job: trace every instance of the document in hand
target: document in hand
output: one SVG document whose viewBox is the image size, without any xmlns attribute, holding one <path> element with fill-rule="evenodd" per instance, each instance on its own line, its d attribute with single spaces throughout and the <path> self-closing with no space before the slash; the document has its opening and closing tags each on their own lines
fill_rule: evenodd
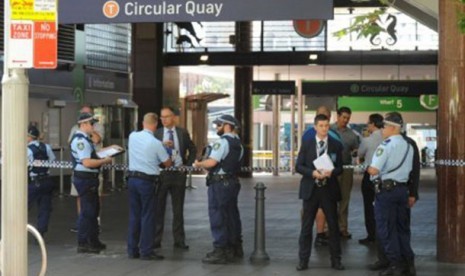
<svg viewBox="0 0 465 276">
<path fill-rule="evenodd" d="M 330 171 L 334 169 L 334 167 L 333 163 L 328 154 L 325 153 L 313 161 L 313 163 L 316 169 L 319 170 L 325 170 Z"/>
<path fill-rule="evenodd" d="M 125 150 L 121 147 L 117 145 L 112 145 L 107 147 L 100 149 L 102 150 L 97 151 L 97 156 L 100 158 L 112 157 L 116 156 L 125 152 Z"/>
</svg>

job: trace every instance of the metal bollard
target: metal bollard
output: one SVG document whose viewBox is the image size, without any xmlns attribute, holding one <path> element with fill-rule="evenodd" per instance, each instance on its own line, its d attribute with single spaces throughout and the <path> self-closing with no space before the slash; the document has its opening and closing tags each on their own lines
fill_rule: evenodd
<svg viewBox="0 0 465 276">
<path fill-rule="evenodd" d="M 264 203 L 265 199 L 264 192 L 266 188 L 265 184 L 259 181 L 254 188 L 256 191 L 256 201 L 255 224 L 255 248 L 249 260 L 253 263 L 263 263 L 269 261 L 269 257 L 265 250 L 265 205 Z"/>
<path fill-rule="evenodd" d="M 63 197 L 64 195 L 64 179 L 63 170 L 63 166 L 60 166 L 59 173 L 59 197 Z M 63 161 L 63 153 L 64 147 L 60 147 L 60 161 Z"/>
</svg>

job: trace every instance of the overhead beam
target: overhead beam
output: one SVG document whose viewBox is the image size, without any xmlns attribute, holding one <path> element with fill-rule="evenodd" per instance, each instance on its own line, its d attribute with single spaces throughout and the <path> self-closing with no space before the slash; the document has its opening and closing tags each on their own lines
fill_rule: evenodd
<svg viewBox="0 0 465 276">
<path fill-rule="evenodd" d="M 316 65 L 436 65 L 438 62 L 438 51 L 381 51 L 358 51 L 336 52 L 310 52 L 306 51 L 300 52 L 256 52 L 246 53 L 224 52 L 208 52 L 208 63 L 200 61 L 200 57 L 206 53 L 168 53 L 164 55 L 164 66 L 203 65 L 243 66 L 266 65 L 308 65 L 310 62 L 309 57 L 311 53 L 317 55 L 317 59 L 311 62 Z"/>
</svg>

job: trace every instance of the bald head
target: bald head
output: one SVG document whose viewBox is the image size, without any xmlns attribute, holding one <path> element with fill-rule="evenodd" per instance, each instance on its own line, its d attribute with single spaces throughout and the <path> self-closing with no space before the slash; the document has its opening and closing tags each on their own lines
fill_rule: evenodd
<svg viewBox="0 0 465 276">
<path fill-rule="evenodd" d="M 319 106 L 321 107 L 318 107 L 316 111 L 316 115 L 320 115 L 320 114 L 324 115 L 329 118 L 331 117 L 331 111 L 328 107 L 324 106 Z"/>
<path fill-rule="evenodd" d="M 143 125 L 144 129 L 147 129 L 152 131 L 153 132 L 156 130 L 158 122 L 158 116 L 156 113 L 152 113 L 152 112 L 144 115 L 143 121 Z"/>
</svg>

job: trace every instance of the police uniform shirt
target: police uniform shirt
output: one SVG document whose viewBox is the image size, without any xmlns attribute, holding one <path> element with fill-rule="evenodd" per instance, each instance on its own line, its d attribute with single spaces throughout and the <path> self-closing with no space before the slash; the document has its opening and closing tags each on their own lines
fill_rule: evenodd
<svg viewBox="0 0 465 276">
<path fill-rule="evenodd" d="M 175 150 L 172 154 L 174 158 L 174 166 L 177 167 L 182 166 L 182 158 L 180 154 L 180 146 L 179 139 L 177 135 L 176 129 L 174 126 L 171 130 L 173 131 L 174 146 L 173 150 Z M 164 128 L 163 142 L 169 141 L 170 135 L 169 133 L 170 129 L 165 127 Z"/>
<path fill-rule="evenodd" d="M 92 172 L 99 172 L 99 169 L 95 168 L 89 168 L 85 167 L 82 163 L 82 160 L 91 158 L 91 154 L 94 149 L 94 147 L 92 143 L 87 140 L 88 139 L 90 139 L 88 135 L 82 131 L 78 130 L 75 134 L 79 133 L 83 135 L 88 138 L 81 137 L 77 137 L 73 139 L 70 146 L 72 151 L 73 158 L 75 158 L 76 163 L 77 163 L 75 168 L 74 169 L 75 171 Z"/>
<path fill-rule="evenodd" d="M 379 170 L 382 180 L 386 180 L 390 179 L 399 182 L 408 182 L 409 174 L 412 169 L 413 149 L 401 135 L 395 135 L 385 140 L 379 145 L 374 154 L 372 162 L 370 166 L 375 168 Z M 399 168 L 392 172 L 386 173 L 397 167 L 402 161 L 407 150 L 407 147 L 409 147 L 408 153 L 403 163 Z"/>
<path fill-rule="evenodd" d="M 378 146 L 383 142 L 382 131 L 383 130 L 378 129 L 373 132 L 372 132 L 370 136 L 363 139 L 360 145 L 360 147 L 358 151 L 358 155 L 360 158 L 364 158 L 364 164 L 367 168 L 372 162 L 373 156 Z"/>
<path fill-rule="evenodd" d="M 144 130 L 136 132 L 131 133 L 129 137 L 128 147 L 129 155 L 129 170 L 141 172 L 150 175 L 159 175 L 160 171 L 159 164 L 165 162 L 169 159 L 169 156 L 161 141 L 155 138 L 152 132 L 144 129 Z"/>
<path fill-rule="evenodd" d="M 220 140 L 213 144 L 211 152 L 209 158 L 211 158 L 218 162 L 218 164 L 222 160 L 226 158 L 226 157 L 229 153 L 229 144 L 227 140 L 225 139 L 220 139 Z M 226 133 L 221 137 L 228 136 L 235 138 L 239 140 L 239 136 L 236 134 L 230 133 Z M 218 173 L 219 174 L 225 174 L 225 172 L 221 168 Z M 241 151 L 240 158 L 241 160 L 243 153 L 243 149 L 241 145 Z"/>
<path fill-rule="evenodd" d="M 36 140 L 34 140 L 28 143 L 27 154 L 28 159 L 29 163 L 32 163 L 34 160 L 33 153 L 31 149 L 28 147 L 31 145 L 39 146 L 40 142 Z M 56 158 L 52 150 L 50 145 L 46 144 L 45 145 L 46 149 L 48 158 L 48 161 L 55 161 Z M 32 172 L 30 172 L 30 176 L 36 176 L 36 174 Z"/>
</svg>

